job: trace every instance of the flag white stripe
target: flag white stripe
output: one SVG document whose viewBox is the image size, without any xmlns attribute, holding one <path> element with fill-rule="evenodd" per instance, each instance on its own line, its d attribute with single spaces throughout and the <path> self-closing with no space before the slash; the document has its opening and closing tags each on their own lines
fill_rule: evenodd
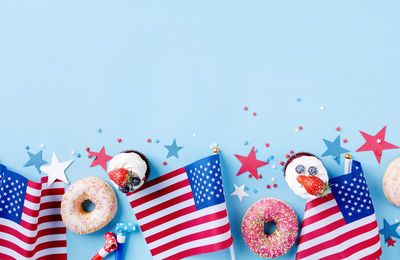
<svg viewBox="0 0 400 260">
<path fill-rule="evenodd" d="M 10 220 L 2 218 L 0 218 L 0 225 L 4 225 L 14 229 L 15 230 L 16 230 L 22 234 L 27 237 L 36 237 L 37 233 L 42 230 L 53 228 L 61 227 L 65 227 L 64 223 L 61 221 L 47 222 L 40 224 L 37 226 L 37 230 L 33 231 L 27 229 Z"/>
<path fill-rule="evenodd" d="M 331 255 L 341 252 L 354 245 L 360 242 L 360 241 L 364 241 L 376 236 L 378 232 L 377 228 L 374 229 L 370 231 L 359 235 L 334 246 L 320 251 L 305 258 L 302 258 L 302 260 L 311 260 L 315 259 L 315 254 L 318 254 L 318 258 L 322 258 Z M 335 237 L 331 237 L 332 240 Z"/>
<path fill-rule="evenodd" d="M 306 226 L 302 228 L 301 233 L 301 235 L 304 235 L 314 231 L 338 220 L 343 219 L 343 216 L 341 212 L 339 212 L 313 223 Z"/>
<path fill-rule="evenodd" d="M 34 224 L 38 223 L 40 217 L 51 215 L 59 215 L 60 213 L 60 208 L 51 208 L 49 209 L 44 209 L 39 211 L 39 213 L 37 217 L 32 217 L 24 213 L 22 215 L 21 219 L 29 223 Z"/>
<path fill-rule="evenodd" d="M 31 244 L 26 243 L 18 239 L 14 236 L 7 233 L 4 233 L 0 231 L 0 236 L 2 239 L 7 240 L 27 251 L 31 251 L 38 245 L 46 242 L 53 241 L 65 241 L 66 239 L 66 234 L 56 234 L 39 237 L 35 243 Z"/>
<path fill-rule="evenodd" d="M 380 241 L 378 241 L 378 242 L 371 246 L 362 250 L 357 252 L 351 256 L 346 259 L 350 260 L 355 259 L 360 259 L 364 257 L 368 256 L 376 252 L 381 248 Z"/>
<path fill-rule="evenodd" d="M 37 197 L 41 197 L 42 191 L 47 190 L 49 190 L 57 188 L 64 188 L 64 183 L 62 182 L 54 182 L 52 186 L 49 187 L 48 188 L 47 183 L 42 185 L 42 189 L 37 189 L 33 187 L 29 186 L 27 186 L 26 193 L 27 193 L 33 196 Z M 46 197 L 47 196 L 42 196 L 42 197 Z"/>
<path fill-rule="evenodd" d="M 54 195 L 52 196 L 45 196 L 41 198 L 40 203 L 33 203 L 25 199 L 24 206 L 32 210 L 39 210 L 41 204 L 49 202 L 54 202 L 61 201 L 63 196 L 64 195 Z"/>
<path fill-rule="evenodd" d="M 133 208 L 135 213 L 136 214 L 141 212 L 142 211 L 147 209 L 158 205 L 173 198 L 175 198 L 181 195 L 191 192 L 191 190 L 190 185 L 189 185 L 169 193 L 156 199 L 151 200 L 143 204 L 137 206 Z"/>
<path fill-rule="evenodd" d="M 128 196 L 130 202 L 137 199 L 141 197 L 143 197 L 154 192 L 167 187 L 171 185 L 181 181 L 188 178 L 187 177 L 186 172 L 183 172 L 183 173 L 176 176 L 172 178 L 166 180 L 160 183 L 142 190 L 140 190 Z"/>
<path fill-rule="evenodd" d="M 353 222 L 349 224 L 343 226 L 323 235 L 321 235 L 313 239 L 303 242 L 299 245 L 298 252 L 299 252 L 314 246 L 330 240 L 336 238 L 336 237 L 349 231 L 355 230 L 355 229 L 376 221 L 376 218 L 374 214 L 371 215 Z M 304 235 L 303 233 L 300 235 Z"/>
<path fill-rule="evenodd" d="M 214 244 L 228 240 L 231 236 L 231 234 L 230 230 L 227 232 L 219 235 L 201 239 L 182 244 L 161 253 L 153 256 L 155 260 L 156 259 L 163 259 L 185 250 L 190 249 L 197 247 L 209 245 Z"/>
<path fill-rule="evenodd" d="M 158 219 L 174 212 L 187 207 L 196 205 L 193 198 L 190 198 L 190 199 L 164 209 L 156 212 L 138 220 L 141 226 L 150 222 Z"/>
<path fill-rule="evenodd" d="M 210 227 L 215 228 L 219 228 L 217 227 L 223 226 L 229 223 L 229 219 L 226 217 L 221 219 L 220 219 L 195 226 L 194 226 L 172 234 L 161 239 L 155 241 L 149 244 L 148 245 L 150 249 L 154 249 L 155 248 L 163 245 L 167 243 L 183 237 L 189 235 L 204 231 L 210 229 Z"/>
<path fill-rule="evenodd" d="M 157 226 L 153 228 L 143 232 L 144 236 L 147 237 L 153 235 L 169 228 L 170 227 L 175 226 L 182 223 L 210 214 L 222 211 L 222 210 L 226 210 L 226 202 L 205 208 L 202 209 L 197 211 L 177 218 Z"/>
<path fill-rule="evenodd" d="M 21 256 L 21 255 L 14 251 L 8 248 L 1 246 L 0 247 L 0 252 L 7 255 L 19 260 L 29 260 L 36 259 L 43 256 L 55 254 L 65 254 L 68 252 L 67 251 L 66 247 L 57 247 L 40 250 L 41 251 L 36 252 L 34 256 L 29 258 Z"/>
<path fill-rule="evenodd" d="M 307 216 L 304 216 L 304 219 L 320 213 L 323 211 L 324 211 L 333 207 L 337 206 L 335 199 L 333 199 L 310 209 L 305 212 L 307 212 Z"/>
</svg>

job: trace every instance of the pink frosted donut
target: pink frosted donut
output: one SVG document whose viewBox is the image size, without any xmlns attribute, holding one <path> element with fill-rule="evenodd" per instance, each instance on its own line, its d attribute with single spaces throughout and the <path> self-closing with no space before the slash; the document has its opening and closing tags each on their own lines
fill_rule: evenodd
<svg viewBox="0 0 400 260">
<path fill-rule="evenodd" d="M 296 241 L 298 233 L 298 223 L 297 216 L 289 205 L 279 199 L 271 198 L 264 198 L 253 204 L 247 211 L 243 218 L 241 226 L 243 237 L 250 250 L 261 257 L 268 258 L 274 258 L 286 254 Z M 264 224 L 271 221 L 276 222 L 276 229 L 272 234 L 268 235 L 264 233 Z"/>
</svg>

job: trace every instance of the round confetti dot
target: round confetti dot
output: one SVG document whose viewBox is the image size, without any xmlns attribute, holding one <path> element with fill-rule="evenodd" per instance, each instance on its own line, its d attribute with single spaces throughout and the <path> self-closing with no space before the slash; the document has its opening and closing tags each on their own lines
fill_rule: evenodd
<svg viewBox="0 0 400 260">
<path fill-rule="evenodd" d="M 292 150 L 291 149 L 290 154 L 294 154 L 294 151 Z"/>
<path fill-rule="evenodd" d="M 147 140 L 147 143 L 151 143 L 151 139 L 149 137 Z"/>
<path fill-rule="evenodd" d="M 245 140 L 244 145 L 248 145 L 248 141 L 246 141 Z"/>
<path fill-rule="evenodd" d="M 253 112 L 253 116 L 257 116 L 257 113 L 255 112 Z"/>
<path fill-rule="evenodd" d="M 299 97 L 295 100 L 298 102 L 301 102 L 302 99 Z"/>
<path fill-rule="evenodd" d="M 302 126 L 299 126 L 299 129 L 300 131 L 304 129 L 303 128 Z"/>
<path fill-rule="evenodd" d="M 118 138 L 117 141 L 119 143 L 121 143 L 122 139 L 120 138 Z"/>
<path fill-rule="evenodd" d="M 288 158 L 291 156 L 288 154 L 286 154 L 285 157 Z"/>
<path fill-rule="evenodd" d="M 269 189 L 272 187 L 270 185 L 266 185 L 266 188 Z"/>
<path fill-rule="evenodd" d="M 276 188 L 277 186 L 276 182 L 274 185 L 273 183 L 273 187 Z"/>
<path fill-rule="evenodd" d="M 282 162 L 281 160 L 280 165 L 283 166 L 284 164 L 283 160 Z"/>
<path fill-rule="evenodd" d="M 324 106 L 320 106 L 320 110 L 322 111 L 326 109 L 325 108 Z"/>
<path fill-rule="evenodd" d="M 336 127 L 336 131 L 341 131 L 341 129 L 338 125 L 338 127 Z"/>
<path fill-rule="evenodd" d="M 27 144 L 25 147 L 26 150 L 29 150 L 30 148 Z"/>
<path fill-rule="evenodd" d="M 100 127 L 98 130 L 98 133 L 102 133 L 102 129 Z"/>
<path fill-rule="evenodd" d="M 266 147 L 270 147 L 270 144 L 268 143 L 265 144 Z"/>
<path fill-rule="evenodd" d="M 77 158 L 80 158 L 81 156 L 80 152 L 79 154 L 78 152 L 76 155 Z"/>
<path fill-rule="evenodd" d="M 252 178 L 253 176 L 250 174 L 249 173 L 248 178 Z"/>
<path fill-rule="evenodd" d="M 90 151 L 90 148 L 88 147 L 87 146 L 85 150 L 88 152 Z"/>
<path fill-rule="evenodd" d="M 45 144 L 41 144 L 40 146 L 42 149 L 45 148 Z"/>
<path fill-rule="evenodd" d="M 166 166 L 167 164 L 166 160 L 165 162 L 164 160 L 163 165 Z"/>
<path fill-rule="evenodd" d="M 343 139 L 343 143 L 347 143 L 349 141 L 346 139 L 347 138 Z"/>
<path fill-rule="evenodd" d="M 246 105 L 244 108 L 244 111 L 248 111 L 248 107 Z"/>
</svg>

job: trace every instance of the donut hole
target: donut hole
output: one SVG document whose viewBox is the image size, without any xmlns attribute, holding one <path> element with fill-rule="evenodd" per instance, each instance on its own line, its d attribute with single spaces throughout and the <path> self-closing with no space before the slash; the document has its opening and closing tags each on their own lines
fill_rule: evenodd
<svg viewBox="0 0 400 260">
<path fill-rule="evenodd" d="M 84 201 L 83 201 L 81 205 L 82 205 L 82 209 L 86 212 L 88 212 L 88 213 L 93 211 L 95 209 L 96 205 L 97 204 L 95 204 L 91 201 L 88 199 Z"/>
<path fill-rule="evenodd" d="M 276 229 L 276 223 L 273 221 L 269 221 L 264 223 L 264 233 L 267 235 L 271 235 Z"/>
</svg>

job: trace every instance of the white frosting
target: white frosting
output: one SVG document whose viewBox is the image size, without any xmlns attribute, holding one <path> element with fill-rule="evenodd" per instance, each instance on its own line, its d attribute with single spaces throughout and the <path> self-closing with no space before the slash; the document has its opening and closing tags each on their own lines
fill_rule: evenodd
<svg viewBox="0 0 400 260">
<path fill-rule="evenodd" d="M 124 168 L 137 174 L 141 181 L 136 187 L 137 190 L 140 187 L 144 184 L 144 180 L 143 179 L 147 170 L 147 164 L 137 153 L 131 152 L 128 153 L 121 153 L 115 156 L 110 160 L 109 167 L 109 171 L 120 168 Z M 112 184 L 118 189 L 118 185 L 111 180 Z"/>
<path fill-rule="evenodd" d="M 305 189 L 302 184 L 297 181 L 297 176 L 302 175 L 306 176 L 310 176 L 308 172 L 308 167 L 312 166 L 316 167 L 318 172 L 315 176 L 321 179 L 324 183 L 327 182 L 329 178 L 326 170 L 324 166 L 320 160 L 314 156 L 300 156 L 302 157 L 296 158 L 289 163 L 286 168 L 285 174 L 285 178 L 289 186 L 293 191 L 297 195 L 305 199 L 313 199 L 317 197 L 308 193 Z M 300 164 L 305 167 L 305 171 L 299 175 L 295 170 L 296 166 Z"/>
</svg>

